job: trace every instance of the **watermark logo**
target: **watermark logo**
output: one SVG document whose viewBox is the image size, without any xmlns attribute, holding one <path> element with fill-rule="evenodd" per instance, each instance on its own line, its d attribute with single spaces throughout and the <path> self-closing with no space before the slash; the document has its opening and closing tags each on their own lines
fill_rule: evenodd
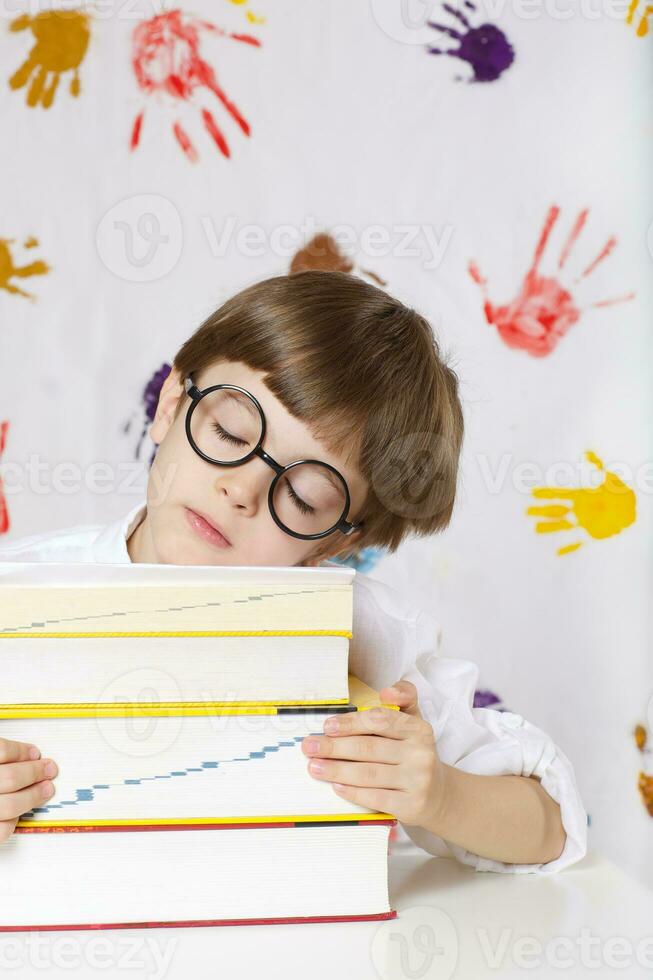
<svg viewBox="0 0 653 980">
<path fill-rule="evenodd" d="M 440 908 L 429 906 L 416 906 L 400 912 L 398 918 L 384 922 L 375 932 L 371 946 L 371 959 L 378 976 L 384 979 L 392 977 L 401 980 L 448 980 L 455 972 L 458 962 L 458 935 L 453 921 L 449 915 Z"/>
<path fill-rule="evenodd" d="M 168 199 L 160 195 L 134 195 L 117 203 L 105 213 L 98 226 L 96 236 L 96 246 L 101 260 L 108 270 L 121 279 L 132 282 L 150 282 L 163 278 L 175 268 L 181 256 L 183 245 L 183 229 L 180 215 L 174 204 Z"/>
</svg>

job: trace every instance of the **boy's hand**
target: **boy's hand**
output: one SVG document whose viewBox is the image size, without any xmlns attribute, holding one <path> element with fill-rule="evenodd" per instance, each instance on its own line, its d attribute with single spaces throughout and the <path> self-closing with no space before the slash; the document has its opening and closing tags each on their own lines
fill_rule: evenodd
<svg viewBox="0 0 653 980">
<path fill-rule="evenodd" d="M 305 738 L 302 743 L 303 752 L 312 758 L 308 765 L 308 772 L 316 778 L 332 782 L 334 791 L 353 803 L 393 815 L 403 823 L 417 826 L 434 825 L 445 802 L 446 767 L 438 757 L 432 726 L 422 718 L 418 706 L 417 691 L 412 682 L 401 680 L 392 687 L 381 689 L 380 700 L 399 706 L 400 711 L 382 707 L 328 717 L 324 724 L 325 735 Z"/>
<path fill-rule="evenodd" d="M 40 805 L 54 794 L 54 787 L 50 779 L 57 775 L 58 769 L 53 760 L 40 758 L 40 751 L 34 746 L 26 743 L 0 738 L 0 843 L 10 837 L 14 830 L 19 817 L 33 808 Z"/>
</svg>

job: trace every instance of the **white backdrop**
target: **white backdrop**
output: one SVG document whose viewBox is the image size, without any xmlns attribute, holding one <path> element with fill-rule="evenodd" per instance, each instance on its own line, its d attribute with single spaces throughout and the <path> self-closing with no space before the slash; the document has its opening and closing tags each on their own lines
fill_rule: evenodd
<svg viewBox="0 0 653 980">
<path fill-rule="evenodd" d="M 151 3 L 97 2 L 87 9 L 90 41 L 79 66 L 80 95 L 69 92 L 71 73 L 64 73 L 50 107 L 27 105 L 27 88 L 8 84 L 37 42 L 33 29 L 9 30 L 19 16 L 41 11 L 27 0 L 4 0 L 0 48 L 0 124 L 3 180 L 0 201 L 0 280 L 0 422 L 7 422 L 1 463 L 9 521 L 3 540 L 70 524 L 110 521 L 135 504 L 145 484 L 151 445 L 135 460 L 143 386 L 211 310 L 243 285 L 288 270 L 294 252 L 316 231 L 330 231 L 356 266 L 382 277 L 389 290 L 430 318 L 461 379 L 467 429 L 458 504 L 451 527 L 436 539 L 409 542 L 369 571 L 429 608 L 443 624 L 445 655 L 473 659 L 480 667 L 480 685 L 551 734 L 573 761 L 591 821 L 590 843 L 653 884 L 653 823 L 636 786 L 639 771 L 653 772 L 652 756 L 637 751 L 632 733 L 637 722 L 653 728 L 651 645 L 651 264 L 653 257 L 650 118 L 653 30 L 638 37 L 639 12 L 626 24 L 627 2 L 501 2 L 453 5 L 476 26 L 486 20 L 499 27 L 516 52 L 513 64 L 494 81 L 468 84 L 469 63 L 427 53 L 427 43 L 453 48 L 457 42 L 423 23 L 427 18 L 462 29 L 461 21 L 439 2 L 276 0 L 183 0 L 183 14 L 256 39 L 258 45 L 198 29 L 198 51 L 252 128 L 248 137 L 213 93 L 197 87 L 188 101 L 139 89 L 132 63 L 132 38 L 139 24 L 163 12 Z M 561 208 L 540 271 L 565 281 L 582 310 L 579 320 L 544 358 L 510 347 L 484 317 L 481 293 L 467 269 L 476 260 L 495 303 L 508 303 L 521 287 L 548 210 Z M 596 471 L 582 459 L 590 449 L 636 494 L 637 519 L 619 533 L 597 540 L 584 530 L 536 535 L 531 489 L 540 486 L 596 486 Z M 588 209 L 587 222 L 562 271 L 556 262 L 580 210 Z M 202 123 L 201 108 L 208 108 L 230 146 L 230 158 L 221 153 Z M 179 121 L 198 153 L 193 163 L 172 134 Z M 575 282 L 614 234 L 618 243 L 588 276 Z M 138 147 L 130 149 L 131 126 L 144 109 Z M 13 270 L 35 261 L 48 266 L 23 277 Z M 591 303 L 636 293 L 618 305 L 591 308 Z M 557 548 L 579 540 L 583 547 L 562 556 Z M 33 294 L 33 301 L 10 290 L 16 286 Z"/>
</svg>

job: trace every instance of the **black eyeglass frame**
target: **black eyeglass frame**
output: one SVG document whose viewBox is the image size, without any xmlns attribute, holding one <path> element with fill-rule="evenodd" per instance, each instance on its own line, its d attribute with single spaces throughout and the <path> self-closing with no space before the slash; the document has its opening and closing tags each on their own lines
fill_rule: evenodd
<svg viewBox="0 0 653 980">
<path fill-rule="evenodd" d="M 228 384 L 220 384 L 201 389 L 196 388 L 190 373 L 184 380 L 184 388 L 191 400 L 185 419 L 185 429 L 188 440 L 194 451 L 205 461 L 217 466 L 230 467 L 242 465 L 255 456 L 267 463 L 275 472 L 268 494 L 268 505 L 272 518 L 280 529 L 293 537 L 304 540 L 313 540 L 323 538 L 338 530 L 347 536 L 363 525 L 364 521 L 350 522 L 346 519 L 351 505 L 351 498 L 346 480 L 336 468 L 324 461 L 312 459 L 300 459 L 283 466 L 271 457 L 262 447 L 266 432 L 266 419 L 261 405 L 253 394 L 240 386 Z M 328 469 L 341 481 L 345 495 L 344 507 L 340 518 L 333 526 L 325 531 L 313 534 L 303 534 L 288 528 L 278 517 L 273 506 L 273 498 L 276 486 L 283 475 L 296 466 L 308 463 L 315 463 Z M 204 453 L 194 441 L 191 430 L 191 421 L 193 413 L 202 399 L 212 392 L 221 389 L 234 390 L 248 397 L 254 405 L 259 415 L 261 423 L 261 435 L 255 447 L 238 461 L 222 461 L 216 460 Z"/>
</svg>

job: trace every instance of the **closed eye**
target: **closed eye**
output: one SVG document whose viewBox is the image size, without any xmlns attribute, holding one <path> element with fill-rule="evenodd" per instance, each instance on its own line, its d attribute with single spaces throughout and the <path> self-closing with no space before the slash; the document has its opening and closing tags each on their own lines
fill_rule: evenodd
<svg viewBox="0 0 653 980">
<path fill-rule="evenodd" d="M 315 513 L 314 508 L 309 505 L 296 494 L 292 486 L 288 480 L 285 480 L 285 485 L 291 499 L 299 511 L 303 514 L 311 514 Z"/>
<path fill-rule="evenodd" d="M 217 422 L 213 422 L 212 426 L 214 430 L 222 439 L 231 444 L 241 446 L 247 445 L 246 441 L 234 436 L 228 432 Z"/>
</svg>

